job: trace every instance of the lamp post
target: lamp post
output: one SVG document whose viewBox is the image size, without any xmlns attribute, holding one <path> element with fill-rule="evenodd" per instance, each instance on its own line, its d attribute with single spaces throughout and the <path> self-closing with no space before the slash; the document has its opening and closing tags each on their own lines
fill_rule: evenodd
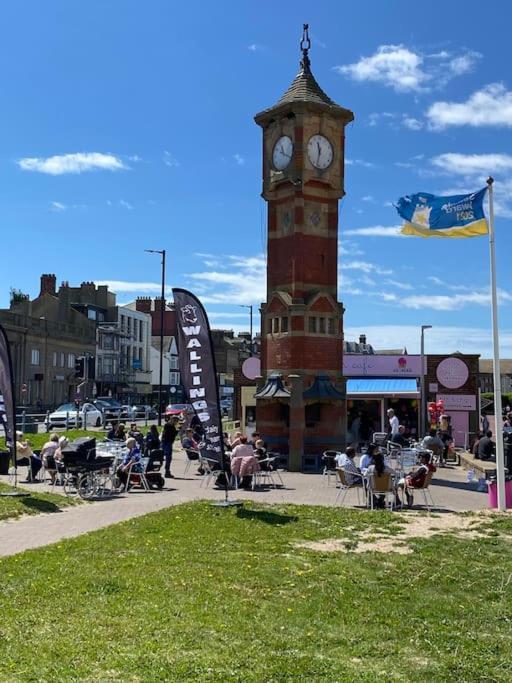
<svg viewBox="0 0 512 683">
<path fill-rule="evenodd" d="M 253 353 L 253 306 L 252 304 L 250 305 L 240 305 L 240 307 L 248 308 L 250 311 L 250 350 L 251 356 Z"/>
<path fill-rule="evenodd" d="M 159 372 L 158 406 L 159 404 L 158 415 L 158 426 L 161 426 L 162 420 L 162 395 L 163 373 L 163 355 L 164 351 L 163 347 L 164 327 L 165 280 L 166 250 L 154 250 L 146 249 L 146 253 L 155 253 L 160 254 L 162 258 L 161 262 L 162 266 L 161 285 L 161 299 L 160 322 L 160 349 Z"/>
<path fill-rule="evenodd" d="M 425 436 L 426 426 L 426 411 L 425 388 L 425 370 L 424 366 L 425 362 L 424 347 L 424 331 L 432 328 L 432 325 L 421 325 L 421 341 L 420 346 L 421 364 L 420 387 L 420 406 L 421 408 L 419 424 L 420 430 L 420 437 Z"/>
</svg>

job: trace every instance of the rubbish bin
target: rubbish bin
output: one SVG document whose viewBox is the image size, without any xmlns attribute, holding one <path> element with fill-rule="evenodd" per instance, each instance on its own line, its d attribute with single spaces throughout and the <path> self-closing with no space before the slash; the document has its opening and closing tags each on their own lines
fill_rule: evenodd
<svg viewBox="0 0 512 683">
<path fill-rule="evenodd" d="M 497 482 L 495 481 L 488 482 L 489 506 L 491 508 L 498 508 L 497 495 Z M 505 481 L 505 504 L 507 509 L 512 509 L 512 479 Z"/>
<path fill-rule="evenodd" d="M 0 475 L 6 475 L 9 473 L 10 459 L 10 451 L 0 451 Z"/>
</svg>

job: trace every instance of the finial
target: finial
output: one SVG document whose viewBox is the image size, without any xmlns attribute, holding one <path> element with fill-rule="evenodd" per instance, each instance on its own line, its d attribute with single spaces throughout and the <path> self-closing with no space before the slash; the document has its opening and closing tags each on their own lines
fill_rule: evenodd
<svg viewBox="0 0 512 683">
<path fill-rule="evenodd" d="M 308 31 L 309 25 L 305 23 L 303 26 L 303 33 L 302 38 L 300 42 L 300 48 L 302 52 L 302 56 L 301 65 L 303 69 L 309 71 L 310 63 L 308 52 L 311 46 L 311 42 Z"/>
</svg>

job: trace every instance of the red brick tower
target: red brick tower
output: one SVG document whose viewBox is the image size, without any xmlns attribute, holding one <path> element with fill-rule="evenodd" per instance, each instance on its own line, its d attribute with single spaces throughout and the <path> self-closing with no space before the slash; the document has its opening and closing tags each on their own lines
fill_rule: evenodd
<svg viewBox="0 0 512 683">
<path fill-rule="evenodd" d="M 344 446 L 346 418 L 345 390 L 342 375 L 343 306 L 337 299 L 338 273 L 338 201 L 344 194 L 344 128 L 354 118 L 352 112 L 336 104 L 323 92 L 311 72 L 308 54 L 310 44 L 306 25 L 301 43 L 302 57 L 299 73 L 276 105 L 256 115 L 255 121 L 263 129 L 263 197 L 268 203 L 268 224 L 267 301 L 261 305 L 262 373 L 265 384 L 257 394 L 257 426 L 271 446 L 282 451 L 289 447 L 290 467 L 295 470 L 302 469 L 304 455 Z"/>
</svg>

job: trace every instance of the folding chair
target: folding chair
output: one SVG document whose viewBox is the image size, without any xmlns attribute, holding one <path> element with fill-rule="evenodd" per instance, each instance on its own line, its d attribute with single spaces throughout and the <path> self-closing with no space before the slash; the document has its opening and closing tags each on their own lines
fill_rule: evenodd
<svg viewBox="0 0 512 683">
<path fill-rule="evenodd" d="M 334 504 L 336 505 L 341 497 L 340 505 L 343 505 L 346 496 L 349 490 L 356 488 L 357 492 L 358 506 L 360 503 L 360 491 L 364 492 L 364 479 L 363 475 L 356 475 L 352 472 L 348 473 L 342 468 L 336 468 L 337 480 L 339 485 L 339 489 Z M 349 481 L 347 475 L 356 479 L 356 481 L 352 483 L 348 483 Z"/>
<path fill-rule="evenodd" d="M 201 478 L 201 488 L 205 483 L 205 488 L 207 488 L 211 482 L 214 477 L 218 477 L 223 471 L 219 466 L 217 462 L 208 459 L 200 455 L 199 460 L 201 467 L 204 471 L 204 474 Z"/>
<path fill-rule="evenodd" d="M 187 458 L 184 474 L 187 474 L 191 466 L 192 462 L 199 462 L 201 458 L 200 452 L 192 449 L 185 450 Z"/>
<path fill-rule="evenodd" d="M 374 496 L 378 495 L 384 497 L 384 502 L 388 497 L 390 500 L 390 509 L 393 510 L 396 498 L 396 492 L 393 475 L 387 473 L 380 475 L 374 474 L 369 478 L 368 493 L 370 500 L 370 506 L 373 511 L 374 507 Z"/>
<path fill-rule="evenodd" d="M 336 479 L 336 467 L 337 469 L 336 456 L 342 454 L 338 451 L 334 450 L 327 450 L 323 452 L 322 459 L 323 465 L 322 478 L 323 482 L 327 476 L 327 484 L 329 487 L 331 475 Z"/>
<path fill-rule="evenodd" d="M 146 476 L 146 473 L 150 458 L 146 457 L 141 459 L 143 464 L 143 472 L 133 472 L 132 470 L 136 463 L 131 463 L 127 472 L 127 478 L 124 490 L 125 492 L 129 491 L 130 484 L 134 481 L 135 485 L 138 485 L 140 489 L 142 489 L 147 492 L 151 492 L 152 490 Z"/>
<path fill-rule="evenodd" d="M 422 487 L 417 487 L 417 488 L 408 486 L 405 482 L 404 489 L 404 496 L 406 491 L 410 493 L 415 492 L 421 491 L 423 494 L 425 505 L 430 514 L 432 507 L 436 507 L 430 490 L 430 484 L 432 480 L 433 476 L 433 472 L 428 472 L 428 474 L 426 475 L 424 483 Z M 427 499 L 430 498 L 430 501 Z"/>
<path fill-rule="evenodd" d="M 261 469 L 253 474 L 252 484 L 252 488 L 254 491 L 255 486 L 263 484 L 266 480 L 275 488 L 277 488 L 276 480 L 274 478 L 274 474 L 282 487 L 284 483 L 277 469 Z M 277 459 L 277 457 L 269 457 L 264 459 L 260 460 L 260 467 L 262 464 L 273 465 Z"/>
</svg>

